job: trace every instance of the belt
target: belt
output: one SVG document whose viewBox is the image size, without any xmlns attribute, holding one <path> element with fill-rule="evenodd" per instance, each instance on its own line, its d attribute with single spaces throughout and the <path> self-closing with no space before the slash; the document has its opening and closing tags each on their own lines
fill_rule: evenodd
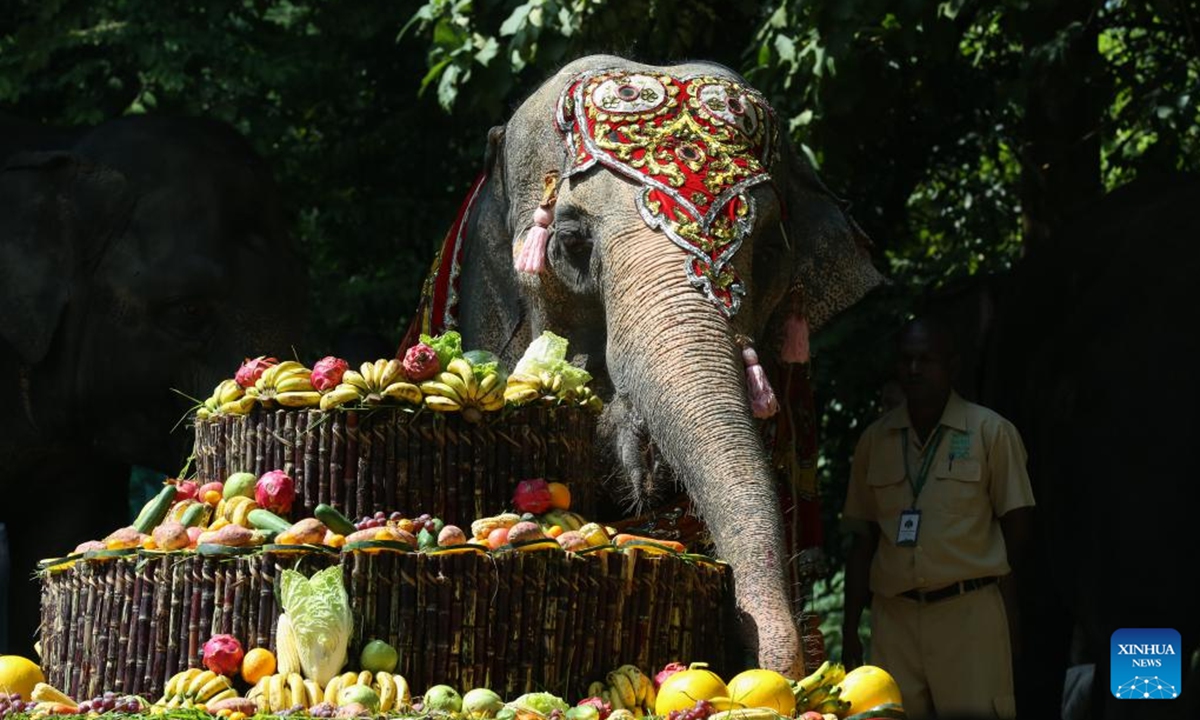
<svg viewBox="0 0 1200 720">
<path fill-rule="evenodd" d="M 920 602 L 929 603 L 951 598 L 995 583 L 998 579 L 994 576 L 972 579 L 958 582 L 943 588 L 927 592 L 923 592 L 916 590 L 911 590 L 900 593 L 899 596 Z"/>
</svg>

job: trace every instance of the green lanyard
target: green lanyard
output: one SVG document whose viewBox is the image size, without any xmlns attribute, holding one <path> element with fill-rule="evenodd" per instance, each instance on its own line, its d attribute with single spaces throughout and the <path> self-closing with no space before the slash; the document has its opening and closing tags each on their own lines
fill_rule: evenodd
<svg viewBox="0 0 1200 720">
<path fill-rule="evenodd" d="M 923 453 L 922 462 L 915 480 L 911 476 L 909 469 L 909 441 L 908 428 L 903 428 L 902 433 L 903 453 L 905 476 L 909 482 L 913 495 L 912 505 L 915 509 L 918 496 L 926 481 L 934 460 L 943 435 L 944 426 L 939 424 L 930 440 L 930 442 Z"/>
</svg>

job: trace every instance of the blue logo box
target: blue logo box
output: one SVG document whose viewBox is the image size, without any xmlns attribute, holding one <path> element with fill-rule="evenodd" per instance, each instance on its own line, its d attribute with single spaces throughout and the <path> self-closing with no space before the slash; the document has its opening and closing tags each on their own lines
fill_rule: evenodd
<svg viewBox="0 0 1200 720">
<path fill-rule="evenodd" d="M 1176 630 L 1168 628 L 1126 628 L 1116 630 L 1111 637 L 1110 664 L 1110 691 L 1116 698 L 1131 700 L 1170 700 L 1178 697 L 1181 689 L 1182 648 L 1180 635 Z"/>
</svg>

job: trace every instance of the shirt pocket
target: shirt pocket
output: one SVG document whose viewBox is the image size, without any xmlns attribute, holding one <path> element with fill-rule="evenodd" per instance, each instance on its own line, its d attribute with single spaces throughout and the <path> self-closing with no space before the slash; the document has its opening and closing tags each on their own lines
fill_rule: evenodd
<svg viewBox="0 0 1200 720">
<path fill-rule="evenodd" d="M 986 490 L 984 486 L 981 467 L 978 460 L 964 458 L 941 464 L 935 468 L 934 477 L 936 485 L 926 490 L 933 490 L 930 499 L 931 503 L 943 508 L 948 512 L 962 515 L 976 512 L 985 496 Z"/>
<path fill-rule="evenodd" d="M 885 467 L 872 467 L 868 473 L 867 482 L 878 511 L 877 520 L 881 522 L 898 517 L 901 512 L 912 505 L 912 493 L 902 471 Z"/>
</svg>

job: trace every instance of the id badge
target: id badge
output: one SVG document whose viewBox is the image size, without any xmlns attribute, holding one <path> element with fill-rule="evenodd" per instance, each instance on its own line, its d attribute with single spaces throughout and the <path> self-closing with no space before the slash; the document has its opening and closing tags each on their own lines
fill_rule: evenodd
<svg viewBox="0 0 1200 720">
<path fill-rule="evenodd" d="M 916 545 L 919 531 L 920 521 L 920 510 L 914 508 L 905 510 L 901 513 L 896 540 L 896 545 L 900 547 L 910 547 Z"/>
</svg>

